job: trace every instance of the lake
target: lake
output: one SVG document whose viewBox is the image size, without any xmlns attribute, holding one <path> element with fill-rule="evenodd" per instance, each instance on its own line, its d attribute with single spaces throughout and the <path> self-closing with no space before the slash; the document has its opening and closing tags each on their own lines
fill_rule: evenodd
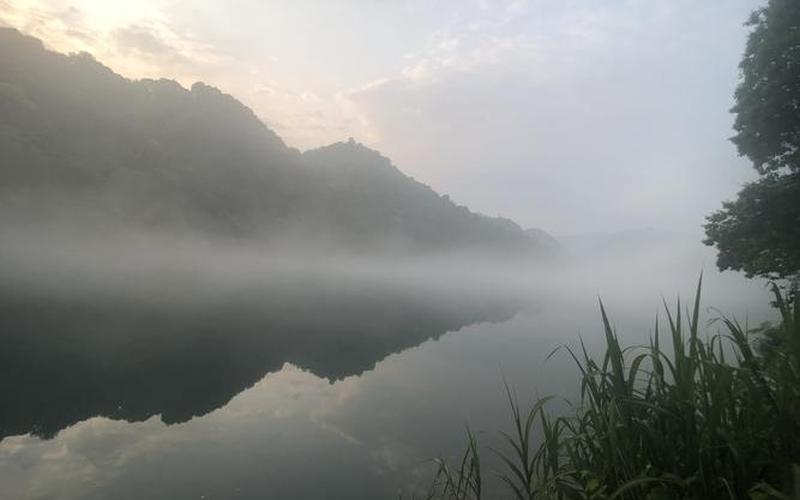
<svg viewBox="0 0 800 500">
<path fill-rule="evenodd" d="M 676 264 L 647 271 L 628 260 L 628 273 L 618 273 L 602 266 L 568 272 L 518 269 L 476 273 L 462 263 L 448 270 L 444 265 L 297 263 L 264 268 L 232 269 L 198 262 L 184 269 L 177 265 L 119 268 L 110 258 L 95 275 L 77 264 L 37 273 L 6 273 L 0 293 L 0 384 L 3 396 L 0 419 L 0 499 L 183 499 L 276 498 L 341 499 L 408 498 L 425 490 L 434 472 L 433 457 L 454 458 L 463 449 L 466 424 L 476 431 L 491 466 L 490 446 L 498 446 L 497 433 L 511 424 L 503 381 L 514 387 L 523 403 L 551 394 L 575 399 L 578 389 L 577 371 L 564 353 L 545 359 L 560 343 L 575 345 L 581 336 L 592 351 L 599 351 L 603 339 L 596 298 L 602 296 L 623 340 L 646 342 L 663 295 L 691 298 L 699 260 L 689 260 L 691 272 Z M 762 284 L 706 270 L 703 302 L 756 323 L 771 317 Z M 719 314 L 707 310 L 707 320 Z M 556 400 L 553 412 L 565 404 Z"/>
</svg>

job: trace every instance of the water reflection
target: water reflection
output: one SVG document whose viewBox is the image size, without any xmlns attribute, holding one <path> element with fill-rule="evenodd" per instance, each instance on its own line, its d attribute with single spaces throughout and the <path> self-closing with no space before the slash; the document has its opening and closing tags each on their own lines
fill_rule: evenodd
<svg viewBox="0 0 800 500">
<path fill-rule="evenodd" d="M 504 322 L 475 324 L 385 358 L 369 371 L 332 382 L 287 363 L 206 416 L 168 426 L 157 415 L 138 423 L 96 417 L 73 425 L 47 440 L 31 435 L 6 437 L 0 444 L 0 499 L 187 499 L 240 498 L 367 499 L 421 496 L 432 477 L 431 457 L 459 453 L 466 421 L 479 430 L 500 428 L 508 421 L 502 390 L 502 373 L 518 381 L 539 374 L 550 384 L 557 379 L 574 386 L 563 365 L 541 366 L 561 331 L 545 336 L 532 334 L 532 325 L 542 320 L 523 312 Z"/>
<path fill-rule="evenodd" d="M 476 292 L 444 296 L 377 285 L 354 287 L 316 282 L 312 285 L 299 283 L 252 288 L 221 297 L 180 301 L 120 295 L 80 295 L 8 292 L 0 294 L 0 388 L 4 396 L 0 412 L 0 437 L 28 434 L 49 438 L 70 425 L 97 416 L 140 423 L 157 414 L 165 424 L 183 422 L 221 407 L 237 394 L 288 363 L 324 379 L 335 380 L 364 372 L 388 355 L 473 323 L 509 319 L 519 306 L 511 301 Z"/>
<path fill-rule="evenodd" d="M 606 282 L 585 272 L 550 280 L 531 276 L 526 290 L 505 279 L 493 288 L 451 279 L 459 273 L 410 272 L 398 267 L 386 280 L 354 275 L 350 266 L 335 274 L 243 270 L 225 282 L 230 273 L 152 272 L 103 273 L 102 279 L 78 270 L 54 285 L 51 272 L 45 285 L 34 279 L 0 293 L 0 432 L 0 497 L 4 499 L 184 499 L 241 498 L 366 499 L 420 496 L 432 477 L 431 457 L 460 454 L 467 422 L 478 434 L 484 449 L 500 445 L 497 430 L 511 430 L 502 382 L 517 386 L 524 401 L 550 394 L 574 398 L 580 388 L 573 365 L 565 357 L 544 360 L 557 344 L 583 338 L 589 350 L 597 350 L 603 339 L 592 282 Z M 600 290 L 622 337 L 631 343 L 645 342 L 660 302 L 661 277 Z M 746 306 L 768 302 L 760 284 L 749 293 L 717 273 L 706 274 L 706 302 L 727 311 L 748 311 L 756 325 L 761 316 Z M 492 455 L 487 450 L 485 468 L 492 471 Z M 682 296 L 692 296 L 691 281 Z"/>
</svg>

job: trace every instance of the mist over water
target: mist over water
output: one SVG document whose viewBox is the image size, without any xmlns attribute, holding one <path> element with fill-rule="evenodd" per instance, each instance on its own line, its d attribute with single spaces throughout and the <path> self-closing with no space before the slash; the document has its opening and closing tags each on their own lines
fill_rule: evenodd
<svg viewBox="0 0 800 500">
<path fill-rule="evenodd" d="M 631 233 L 564 238 L 562 254 L 548 262 L 451 254 L 392 257 L 363 254 L 261 251 L 257 243 L 122 229 L 100 235 L 63 226 L 6 231 L 0 257 L 0 328 L 4 331 L 0 380 L 7 398 L 0 412 L 0 482 L 4 498 L 141 498 L 253 497 L 266 490 L 281 498 L 371 498 L 421 490 L 430 478 L 430 457 L 459 452 L 465 422 L 478 431 L 508 426 L 502 383 L 528 388 L 525 399 L 548 394 L 577 397 L 577 377 L 567 356 L 545 357 L 561 343 L 575 345 L 580 335 L 592 351 L 603 344 L 597 299 L 602 297 L 624 341 L 646 343 L 662 298 L 691 300 L 698 273 L 704 270 L 704 303 L 754 323 L 773 318 L 764 284 L 714 270 L 712 252 L 691 237 L 646 230 Z M 303 477 L 308 466 L 320 471 L 312 485 Z M 707 309 L 705 319 L 719 315 Z"/>
<path fill-rule="evenodd" d="M 716 270 L 714 250 L 702 245 L 700 235 L 646 229 L 622 233 L 590 234 L 551 239 L 534 231 L 535 252 L 465 245 L 428 248 L 400 243 L 394 232 L 359 249 L 315 232 L 314 225 L 292 224 L 292 232 L 227 234 L 207 229 L 214 224 L 187 220 L 150 221 L 126 217 L 83 195 L 70 197 L 38 188 L 31 192 L 1 189 L 0 242 L 0 389 L 5 396 L 0 414 L 0 498 L 134 499 L 259 498 L 267 491 L 272 498 L 378 498 L 423 492 L 431 478 L 431 457 L 459 454 L 465 425 L 485 434 L 485 444 L 495 443 L 491 431 L 509 426 L 503 383 L 518 387 L 526 400 L 549 394 L 575 399 L 579 393 L 574 365 L 566 356 L 546 357 L 560 344 L 576 345 L 581 337 L 591 352 L 601 351 L 603 343 L 597 299 L 602 298 L 624 342 L 646 343 L 663 299 L 691 301 L 700 271 L 704 272 L 703 303 L 754 324 L 775 319 L 764 283 Z M 460 230 L 459 241 L 482 241 L 483 218 Z M 515 240 L 522 230 L 502 226 Z M 705 310 L 706 320 L 720 312 Z"/>
</svg>

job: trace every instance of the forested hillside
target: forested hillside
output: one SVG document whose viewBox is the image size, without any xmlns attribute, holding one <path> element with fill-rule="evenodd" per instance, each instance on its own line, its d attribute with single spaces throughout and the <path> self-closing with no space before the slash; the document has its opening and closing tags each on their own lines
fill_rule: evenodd
<svg viewBox="0 0 800 500">
<path fill-rule="evenodd" d="M 199 233 L 228 238 L 247 238 L 277 247 L 332 248 L 361 251 L 485 251 L 520 254 L 545 254 L 553 252 L 532 232 L 527 233 L 511 220 L 477 215 L 400 172 L 388 159 L 352 140 L 302 153 L 288 146 L 239 101 L 206 84 L 196 83 L 188 90 L 172 80 L 129 80 L 117 74 L 87 54 L 62 55 L 45 49 L 40 41 L 10 29 L 0 29 L 0 205 L 5 230 L 21 221 L 28 228 L 37 222 L 77 223 L 84 229 L 117 227 Z"/>
</svg>

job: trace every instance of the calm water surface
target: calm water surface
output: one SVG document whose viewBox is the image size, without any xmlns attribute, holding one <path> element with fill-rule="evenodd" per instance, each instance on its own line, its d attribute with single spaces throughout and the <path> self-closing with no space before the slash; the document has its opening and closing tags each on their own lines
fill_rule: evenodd
<svg viewBox="0 0 800 500">
<path fill-rule="evenodd" d="M 184 297 L 181 293 L 160 294 L 158 300 L 136 293 L 71 294 L 68 289 L 3 292 L 0 296 L 0 385 L 4 394 L 0 416 L 0 499 L 200 499 L 259 498 L 358 499 L 395 498 L 424 490 L 433 472 L 431 457 L 456 455 L 461 448 L 467 422 L 486 446 L 496 443 L 496 431 L 509 425 L 502 380 L 518 388 L 524 402 L 550 393 L 573 397 L 577 389 L 576 371 L 564 356 L 544 360 L 559 342 L 576 343 L 579 334 L 595 349 L 600 338 L 595 290 L 581 281 L 549 285 L 521 296 L 480 287 L 422 288 L 312 279 L 253 285 L 226 294 Z M 633 342 L 646 339 L 660 300 L 659 291 L 633 276 L 620 290 L 603 294 L 622 336 Z M 715 274 L 707 277 L 707 302 L 737 313 L 763 291 L 750 286 L 748 294 L 731 299 L 723 293 L 732 281 Z M 765 311 L 750 311 L 756 319 Z"/>
</svg>

